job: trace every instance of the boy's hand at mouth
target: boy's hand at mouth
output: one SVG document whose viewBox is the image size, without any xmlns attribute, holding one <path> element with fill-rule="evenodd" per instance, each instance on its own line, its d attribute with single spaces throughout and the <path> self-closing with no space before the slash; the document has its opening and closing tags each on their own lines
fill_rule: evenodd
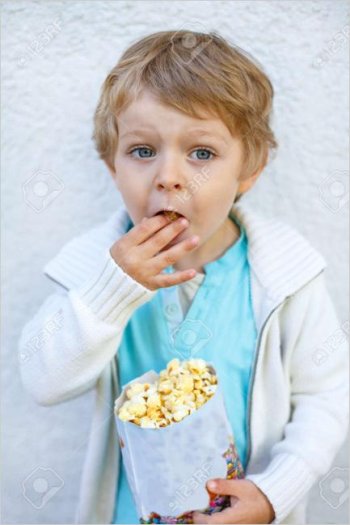
<svg viewBox="0 0 350 525">
<path fill-rule="evenodd" d="M 166 249 L 169 243 L 189 225 L 187 219 L 181 218 L 174 221 L 163 215 L 157 215 L 149 218 L 145 218 L 117 241 L 113 245 L 110 250 L 110 254 L 122 270 L 144 286 L 151 290 L 177 285 L 193 278 L 196 273 L 194 269 L 179 271 L 169 274 L 161 273 L 163 269 L 175 263 L 187 253 L 197 247 L 199 240 L 198 236 L 188 238 Z"/>
</svg>

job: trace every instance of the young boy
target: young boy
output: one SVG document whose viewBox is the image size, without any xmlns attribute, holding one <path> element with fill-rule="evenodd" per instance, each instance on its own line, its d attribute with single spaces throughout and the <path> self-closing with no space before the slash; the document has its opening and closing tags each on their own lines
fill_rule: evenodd
<svg viewBox="0 0 350 525">
<path fill-rule="evenodd" d="M 269 125 L 274 91 L 265 73 L 251 58 L 216 34 L 166 31 L 152 34 L 131 46 L 106 78 L 95 115 L 94 137 L 99 155 L 105 162 L 126 204 L 104 222 L 69 242 L 44 268 L 45 274 L 55 282 L 56 288 L 24 328 L 19 345 L 22 380 L 39 404 L 48 405 L 67 401 L 95 387 L 97 398 L 89 445 L 82 478 L 76 523 L 138 523 L 138 518 L 121 459 L 113 412 L 114 401 L 125 383 L 151 369 L 161 371 L 172 358 L 200 357 L 214 364 L 222 386 L 228 414 L 245 473 L 245 480 L 217 480 L 212 492 L 231 496 L 231 507 L 211 516 L 194 513 L 195 523 L 305 523 L 305 510 L 309 489 L 330 467 L 345 437 L 348 423 L 347 346 L 325 283 L 325 260 L 299 233 L 281 221 L 267 219 L 236 201 L 252 187 L 268 161 L 269 150 L 278 146 Z M 337 342 L 331 352 L 325 350 L 328 341 L 338 333 Z"/>
</svg>

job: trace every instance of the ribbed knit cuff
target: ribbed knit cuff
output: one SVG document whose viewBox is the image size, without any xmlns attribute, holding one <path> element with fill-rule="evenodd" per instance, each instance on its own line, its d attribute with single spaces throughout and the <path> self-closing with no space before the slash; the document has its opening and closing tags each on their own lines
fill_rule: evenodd
<svg viewBox="0 0 350 525">
<path fill-rule="evenodd" d="M 112 257 L 108 248 L 105 252 L 101 266 L 94 277 L 90 279 L 81 286 L 74 289 L 74 292 L 79 298 L 83 302 L 102 320 L 109 323 L 124 322 L 126 318 L 130 317 L 137 308 L 148 301 L 156 294 L 157 290 L 151 290 L 143 286 L 122 270 Z"/>
<path fill-rule="evenodd" d="M 317 479 L 303 459 L 291 454 L 286 453 L 282 453 L 275 456 L 264 471 L 258 474 L 246 475 L 246 479 L 250 480 L 255 483 L 260 490 L 266 495 L 274 509 L 275 513 L 275 519 L 270 523 L 281 523 L 310 489 Z"/>
</svg>

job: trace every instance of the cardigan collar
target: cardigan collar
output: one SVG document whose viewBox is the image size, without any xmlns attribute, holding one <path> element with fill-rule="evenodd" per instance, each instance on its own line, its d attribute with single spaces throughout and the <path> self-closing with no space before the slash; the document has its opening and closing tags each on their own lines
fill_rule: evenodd
<svg viewBox="0 0 350 525">
<path fill-rule="evenodd" d="M 252 273 L 253 301 L 260 301 L 254 305 L 256 311 L 263 309 L 259 316 L 259 326 L 266 316 L 266 312 L 294 293 L 326 268 L 327 264 L 321 254 L 296 230 L 287 224 L 274 218 L 268 219 L 242 203 L 236 203 L 230 211 L 244 228 L 248 241 L 248 259 Z M 96 269 L 107 249 L 121 236 L 126 232 L 131 220 L 124 203 L 108 219 L 79 236 L 75 237 L 64 246 L 53 259 L 48 262 L 44 268 L 44 274 L 68 289 L 78 286 L 84 282 Z M 256 293 L 259 287 L 260 294 Z"/>
</svg>

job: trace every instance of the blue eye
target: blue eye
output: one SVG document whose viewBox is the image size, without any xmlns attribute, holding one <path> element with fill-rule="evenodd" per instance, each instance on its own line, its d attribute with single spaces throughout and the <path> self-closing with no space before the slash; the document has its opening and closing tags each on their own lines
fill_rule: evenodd
<svg viewBox="0 0 350 525">
<path fill-rule="evenodd" d="M 139 159 L 144 159 L 151 158 L 152 156 L 152 149 L 146 146 L 140 146 L 133 148 L 129 153 L 129 155 L 134 156 L 133 154 L 138 151 L 138 155 L 135 157 Z M 201 160 L 203 161 L 212 160 L 212 158 L 216 156 L 212 151 L 206 148 L 198 148 L 191 153 L 198 153 L 198 156 L 193 160 Z"/>
<path fill-rule="evenodd" d="M 200 155 L 194 160 L 211 160 L 215 155 L 213 152 L 206 148 L 198 148 L 192 153 L 198 153 L 199 151 Z M 208 155 L 211 155 L 211 157 L 208 157 Z"/>
<path fill-rule="evenodd" d="M 137 151 L 141 154 L 136 158 L 149 158 L 152 156 L 148 154 L 151 152 L 151 149 L 147 147 L 143 147 L 137 147 L 130 151 L 130 155 Z"/>
</svg>

